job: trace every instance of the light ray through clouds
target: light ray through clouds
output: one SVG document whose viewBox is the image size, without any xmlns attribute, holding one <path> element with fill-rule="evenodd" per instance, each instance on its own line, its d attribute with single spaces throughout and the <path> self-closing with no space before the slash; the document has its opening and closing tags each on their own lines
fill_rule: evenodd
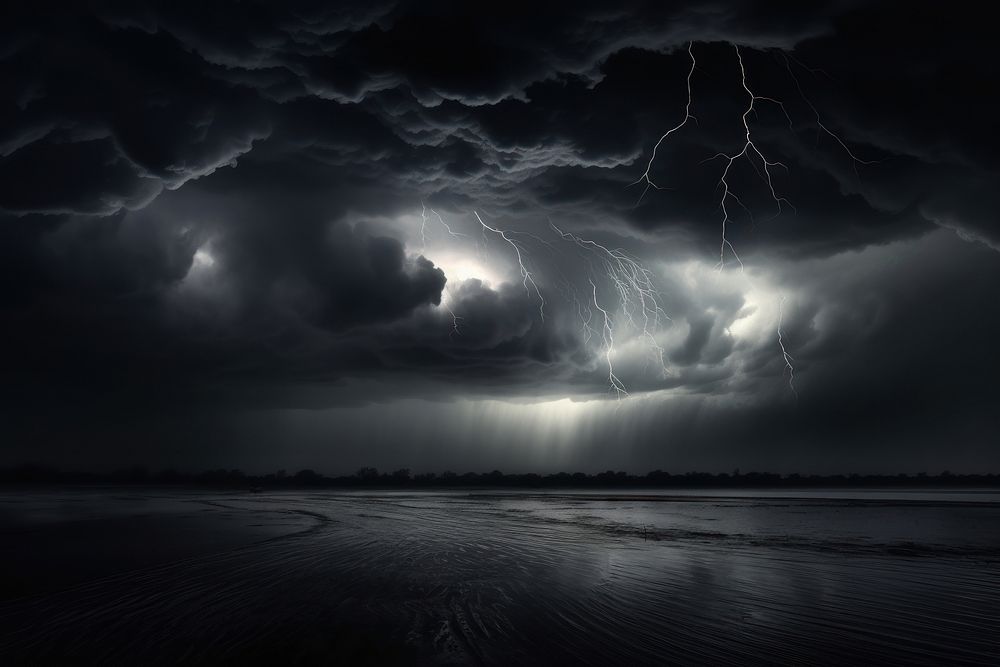
<svg viewBox="0 0 1000 667">
<path fill-rule="evenodd" d="M 0 266 L 5 286 L 0 313 L 6 350 L 7 416 L 0 435 L 8 461 L 96 462 L 203 466 L 215 450 L 222 465 L 250 465 L 254 457 L 228 429 L 256 410 L 372 407 L 349 429 L 319 428 L 322 447 L 302 468 L 332 460 L 354 439 L 362 465 L 414 466 L 422 453 L 439 448 L 443 465 L 458 465 L 449 454 L 495 436 L 500 467 L 523 419 L 544 428 L 570 414 L 585 424 L 569 438 L 590 441 L 616 465 L 686 466 L 696 462 L 666 455 L 680 440 L 764 466 L 763 450 L 846 467 L 856 455 L 872 467 L 904 459 L 913 465 L 975 466 L 993 457 L 994 347 L 1000 325 L 989 286 L 1000 284 L 997 137 L 986 129 L 999 112 L 990 21 L 946 4 L 909 12 L 904 23 L 887 3 L 631 3 L 613 10 L 584 2 L 567 11 L 443 11 L 441 6 L 402 2 L 250 3 L 246 12 L 221 2 L 201 6 L 140 2 L 39 8 L 20 2 L 0 71 L 11 97 L 0 133 Z M 393 404 L 413 396 L 434 404 L 488 402 L 490 435 L 472 415 L 468 431 L 452 432 L 446 409 L 435 413 L 434 436 L 413 447 L 408 418 L 378 452 L 369 434 L 400 417 Z M 956 327 L 976 373 L 962 372 L 946 350 Z M 295 449 L 294 440 L 279 432 L 258 441 L 262 452 Z M 686 406 L 706 421 L 658 422 Z M 607 432 L 593 428 L 603 418 L 617 425 Z M 596 466 L 590 451 L 571 461 Z"/>
</svg>

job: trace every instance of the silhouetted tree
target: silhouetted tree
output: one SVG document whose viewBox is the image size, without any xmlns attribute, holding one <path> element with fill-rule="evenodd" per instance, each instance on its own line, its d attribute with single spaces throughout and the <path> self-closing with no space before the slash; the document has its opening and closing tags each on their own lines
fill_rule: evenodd
<svg viewBox="0 0 1000 667">
<path fill-rule="evenodd" d="M 294 480 L 297 484 L 310 485 L 317 485 L 323 481 L 323 476 L 311 469 L 302 469 L 294 475 Z"/>
<path fill-rule="evenodd" d="M 956 474 L 947 470 L 938 475 L 917 474 L 875 475 L 810 475 L 751 472 L 742 474 L 691 472 L 676 476 L 658 469 L 643 475 L 631 475 L 623 471 L 606 471 L 593 475 L 561 472 L 543 476 L 536 473 L 504 474 L 497 470 L 482 474 L 471 472 L 460 475 L 448 470 L 438 476 L 430 472 L 411 477 L 409 469 L 400 469 L 390 474 L 379 474 L 376 468 L 363 467 L 353 476 L 330 478 L 309 469 L 303 470 L 290 477 L 282 470 L 262 476 L 248 475 L 237 469 L 216 469 L 190 474 L 168 469 L 152 475 L 142 467 L 119 469 L 108 473 L 66 472 L 47 466 L 26 464 L 17 467 L 0 469 L 0 482 L 19 484 L 168 484 L 187 483 L 226 488 L 268 486 L 321 486 L 344 487 L 363 485 L 405 486 L 413 484 L 423 486 L 498 486 L 531 488 L 544 487 L 656 487 L 846 487 L 916 487 L 933 485 L 955 487 L 1000 487 L 1000 476 L 993 474 Z"/>
</svg>

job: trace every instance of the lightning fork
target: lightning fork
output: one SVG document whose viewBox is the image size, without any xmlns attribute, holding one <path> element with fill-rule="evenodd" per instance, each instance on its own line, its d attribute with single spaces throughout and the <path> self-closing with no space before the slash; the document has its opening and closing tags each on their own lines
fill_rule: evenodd
<svg viewBox="0 0 1000 667">
<path fill-rule="evenodd" d="M 420 234 L 422 242 L 422 248 L 426 249 L 426 234 L 427 214 L 427 210 L 425 205 L 423 201 L 421 201 L 422 210 L 421 211 L 421 221 Z"/>
<path fill-rule="evenodd" d="M 603 338 L 605 346 L 605 356 L 607 361 L 610 389 L 615 391 L 619 401 L 624 396 L 630 395 L 615 373 L 612 358 L 614 351 L 613 325 L 609 313 L 599 305 L 597 298 L 597 288 L 593 280 L 589 280 L 593 293 L 593 302 L 596 309 L 602 314 L 604 319 L 603 330 Z"/>
<path fill-rule="evenodd" d="M 786 68 L 802 99 L 814 114 L 817 127 L 834 140 L 852 160 L 852 165 L 854 169 L 856 177 L 860 180 L 860 175 L 857 169 L 857 164 L 868 165 L 877 163 L 879 161 L 865 160 L 860 159 L 856 155 L 837 134 L 830 130 L 823 122 L 818 110 L 811 101 L 805 94 L 798 78 L 795 74 L 792 68 L 787 54 L 782 53 Z M 811 73 L 815 71 L 796 60 L 794 61 Z"/>
<path fill-rule="evenodd" d="M 749 103 L 741 118 L 745 133 L 743 148 L 735 154 L 718 153 L 707 161 L 722 158 L 726 164 L 718 183 L 722 190 L 720 205 L 723 215 L 722 224 L 722 240 L 720 246 L 720 259 L 715 269 L 722 271 L 725 267 L 725 257 L 727 247 L 739 264 L 742 273 L 744 265 L 727 236 L 727 226 L 730 220 L 727 201 L 731 198 L 745 209 L 747 208 L 739 197 L 731 191 L 728 179 L 731 167 L 738 159 L 745 158 L 765 183 L 777 207 L 776 215 L 780 215 L 783 203 L 796 210 L 786 198 L 778 195 L 774 187 L 771 169 L 777 166 L 787 170 L 787 166 L 779 161 L 770 161 L 755 143 L 749 123 L 749 116 L 756 113 L 756 105 L 758 101 L 769 102 L 779 107 L 791 124 L 791 120 L 781 101 L 754 93 L 748 85 L 745 65 L 739 47 L 734 45 L 740 69 L 742 86 L 749 98 Z M 762 172 L 754 159 L 756 155 L 763 167 Z"/>
<path fill-rule="evenodd" d="M 556 286 L 567 301 L 573 304 L 581 323 L 582 333 L 582 337 L 584 345 L 588 344 L 593 337 L 597 335 L 591 324 L 593 317 L 593 312 L 590 307 L 581 301 L 579 294 L 575 286 L 563 275 L 561 279 L 562 287 Z"/>
<path fill-rule="evenodd" d="M 442 304 L 447 311 L 450 315 L 452 319 L 452 330 L 449 334 L 449 339 L 456 335 L 461 335 L 461 332 L 459 324 L 464 318 L 457 316 L 453 310 L 449 306 Z"/>
<path fill-rule="evenodd" d="M 422 247 L 426 250 L 426 236 L 427 214 L 428 211 L 435 216 L 450 236 L 457 238 L 469 236 L 459 232 L 454 232 L 437 211 L 433 209 L 428 209 L 423 201 L 421 201 L 422 208 L 421 213 L 421 226 L 420 231 L 422 242 Z M 452 330 L 449 334 L 449 338 L 455 335 L 461 335 L 459 323 L 463 318 L 457 315 L 449 306 L 442 304 L 452 318 Z"/>
<path fill-rule="evenodd" d="M 670 372 L 665 363 L 665 352 L 656 339 L 654 331 L 659 329 L 661 318 L 670 321 L 670 317 L 665 313 L 659 303 L 660 294 L 653 285 L 653 273 L 620 249 L 611 249 L 599 243 L 562 230 L 549 220 L 550 227 L 562 238 L 573 243 L 581 248 L 597 254 L 601 259 L 607 277 L 612 283 L 619 296 L 622 313 L 630 325 L 637 330 L 641 329 L 643 337 L 649 342 L 664 375 Z M 641 317 L 641 326 L 636 320 L 636 316 Z"/>
<path fill-rule="evenodd" d="M 660 137 L 654 146 L 645 171 L 639 179 L 632 183 L 629 187 L 645 182 L 645 186 L 635 206 L 640 203 L 650 187 L 657 189 L 666 189 L 655 183 L 650 176 L 650 172 L 660 145 L 672 134 L 678 131 L 686 125 L 688 120 L 694 120 L 697 124 L 697 120 L 690 112 L 692 101 L 692 95 L 691 80 L 697 65 L 693 52 L 693 42 L 689 42 L 687 50 L 691 61 L 691 65 L 687 77 L 687 99 L 684 118 L 677 124 Z"/>
<path fill-rule="evenodd" d="M 794 366 L 793 364 L 794 358 L 788 353 L 784 343 L 782 327 L 783 319 L 783 304 L 786 298 L 781 296 L 778 306 L 778 312 L 777 339 L 789 377 L 788 381 L 789 387 L 798 400 L 798 394 L 794 384 Z"/>
<path fill-rule="evenodd" d="M 544 310 L 545 300 L 540 291 L 534 279 L 533 275 L 525 266 L 520 245 L 514 240 L 504 231 L 490 226 L 485 223 L 479 215 L 477 211 L 472 211 L 482 227 L 484 238 L 486 230 L 499 236 L 513 248 L 519 267 L 523 284 L 530 297 L 530 294 L 533 289 L 539 300 L 539 309 L 540 319 L 544 324 Z"/>
<path fill-rule="evenodd" d="M 444 221 L 442 217 L 437 211 L 433 209 L 429 209 L 432 214 L 437 217 L 440 224 L 446 231 L 451 237 L 457 238 L 468 237 L 468 235 L 460 232 L 456 232 L 452 230 L 450 226 Z"/>
<path fill-rule="evenodd" d="M 426 249 L 428 211 L 437 218 L 440 224 L 451 237 L 458 238 L 467 237 L 468 235 L 460 232 L 456 232 L 444 221 L 442 216 L 434 209 L 428 209 L 423 201 L 421 201 L 422 210 L 421 211 L 421 223 L 420 232 L 422 243 L 422 247 Z"/>
</svg>

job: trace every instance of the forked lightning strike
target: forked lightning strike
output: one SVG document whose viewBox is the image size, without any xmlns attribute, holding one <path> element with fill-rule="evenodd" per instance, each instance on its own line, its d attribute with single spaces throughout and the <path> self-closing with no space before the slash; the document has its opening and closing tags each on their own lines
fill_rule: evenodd
<svg viewBox="0 0 1000 667">
<path fill-rule="evenodd" d="M 566 289 L 560 289 L 567 301 L 571 301 L 574 306 L 581 323 L 583 343 L 586 345 L 596 336 L 596 332 L 591 324 L 593 317 L 593 312 L 589 306 L 580 300 L 579 295 L 573 284 L 563 277 L 562 282 Z"/>
<path fill-rule="evenodd" d="M 449 225 L 445 222 L 440 214 L 434 209 L 430 209 L 431 213 L 436 216 L 440 224 L 446 231 L 449 235 L 455 238 L 460 238 L 467 237 L 467 235 L 463 233 L 458 232 L 454 232 Z"/>
<path fill-rule="evenodd" d="M 610 386 L 617 394 L 619 400 L 624 396 L 630 395 L 615 373 L 612 358 L 614 351 L 613 325 L 609 313 L 599 305 L 597 298 L 597 288 L 593 280 L 589 280 L 593 293 L 593 302 L 596 309 L 602 314 L 604 319 L 603 334 L 605 353 L 608 369 L 608 378 Z"/>
<path fill-rule="evenodd" d="M 610 249 L 600 243 L 563 231 L 549 220 L 550 226 L 561 238 L 598 255 L 604 267 L 606 276 L 612 283 L 619 296 L 621 310 L 628 323 L 637 330 L 641 330 L 642 335 L 649 343 L 664 375 L 670 372 L 665 363 L 665 352 L 656 338 L 662 319 L 670 321 L 670 317 L 665 313 L 659 303 L 659 292 L 654 288 L 652 272 L 630 257 L 622 249 Z M 641 325 L 635 318 L 641 318 Z"/>
<path fill-rule="evenodd" d="M 629 394 L 613 367 L 615 325 L 611 313 L 600 305 L 593 277 L 599 274 L 608 279 L 618 295 L 619 310 L 626 322 L 648 341 L 664 374 L 669 373 L 663 348 L 656 339 L 662 320 L 670 320 L 660 305 L 660 293 L 654 288 L 652 272 L 620 249 L 611 249 L 599 243 L 562 230 L 550 221 L 551 228 L 564 240 L 598 257 L 598 264 L 588 259 L 591 269 L 592 306 L 603 316 L 602 336 L 610 386 L 620 398 Z M 741 116 L 743 140 L 741 148 L 735 153 L 720 152 L 704 161 L 721 160 L 725 163 L 717 184 L 722 220 L 717 270 L 724 271 L 728 254 L 738 263 L 742 273 L 745 265 L 728 237 L 731 204 L 739 206 L 753 219 L 753 213 L 731 186 L 730 179 L 734 164 L 744 158 L 762 180 L 777 208 L 776 216 L 781 214 L 786 206 L 794 211 L 795 207 L 775 187 L 773 169 L 777 167 L 788 170 L 784 163 L 769 158 L 755 137 L 750 122 L 751 115 L 756 115 L 758 102 L 776 105 L 788 121 L 789 128 L 793 130 L 793 121 L 781 100 L 756 93 L 751 87 L 742 53 L 738 45 L 733 45 L 740 72 L 741 86 L 749 101 Z M 486 224 L 478 212 L 472 211 L 479 223 L 485 250 L 488 232 L 497 235 L 513 249 L 524 288 L 539 299 L 539 319 L 544 322 L 545 301 L 534 274 L 526 265 L 527 241 L 516 237 L 522 237 L 556 251 L 552 243 L 527 232 L 503 230 Z M 693 78 L 698 65 L 693 48 L 693 42 L 689 42 L 686 50 L 691 62 L 686 77 L 686 99 L 683 118 L 656 140 L 643 174 L 630 185 L 646 184 L 635 205 L 641 202 L 650 189 L 663 190 L 670 189 L 653 180 L 651 173 L 662 146 L 691 121 L 699 123 L 692 113 L 693 97 Z M 859 158 L 838 135 L 824 123 L 815 105 L 807 98 L 787 54 L 783 54 L 786 69 L 802 99 L 814 115 L 816 126 L 835 141 L 856 166 L 874 163 Z M 566 280 L 583 328 L 583 340 L 586 345 L 598 333 L 592 323 L 594 311 L 579 298 L 576 289 Z M 782 329 L 784 297 L 779 304 L 778 341 L 789 379 L 787 384 L 795 395 L 793 358 L 787 350 Z M 428 212 L 436 217 L 442 228 L 453 238 L 468 236 L 453 230 L 435 210 L 426 208 L 422 203 L 420 237 L 426 246 Z M 446 305 L 452 317 L 452 334 L 460 333 L 460 318 Z"/>
<path fill-rule="evenodd" d="M 783 304 L 786 298 L 782 297 L 779 301 L 778 309 L 779 313 L 777 329 L 777 338 L 778 342 L 788 374 L 788 380 L 789 388 L 798 400 L 798 394 L 794 384 L 794 367 L 793 363 L 794 359 L 787 351 L 783 338 L 782 324 L 783 322 Z"/>
<path fill-rule="evenodd" d="M 717 185 L 723 191 L 719 203 L 722 214 L 722 233 L 717 270 L 725 269 L 727 252 L 736 260 L 742 272 L 744 265 L 735 248 L 728 238 L 728 226 L 731 221 L 729 206 L 732 202 L 744 209 L 753 220 L 752 213 L 730 186 L 729 176 L 734 163 L 744 157 L 767 186 L 770 195 L 777 205 L 776 215 L 780 215 L 785 204 L 794 211 L 794 206 L 776 191 L 772 171 L 774 167 L 788 168 L 783 162 L 769 159 L 755 140 L 749 122 L 750 114 L 756 114 L 756 102 L 767 102 L 778 106 L 787 119 L 791 129 L 793 123 L 782 101 L 771 97 L 756 94 L 748 84 L 746 67 L 739 46 L 734 45 L 740 71 L 742 87 L 750 99 L 741 117 L 744 130 L 744 143 L 739 151 L 732 154 L 721 152 L 705 161 L 721 159 L 726 163 Z M 666 188 L 652 179 L 651 172 L 660 147 L 673 134 L 685 127 L 689 120 L 697 121 L 690 111 L 693 101 L 692 78 L 697 66 L 697 61 L 693 52 L 693 42 L 689 42 L 687 50 L 691 63 L 686 80 L 687 95 L 683 119 L 660 137 L 653 147 L 650 158 L 642 175 L 632 185 L 645 183 L 645 187 L 636 204 L 640 203 L 650 188 L 661 190 Z M 815 106 L 806 96 L 786 54 L 782 54 L 786 69 L 803 100 L 813 113 L 817 127 L 834 140 L 851 159 L 857 173 L 857 165 L 868 165 L 874 162 L 860 159 L 836 133 L 825 124 Z"/>
<path fill-rule="evenodd" d="M 645 186 L 636 204 L 640 203 L 650 187 L 657 189 L 666 189 L 657 184 L 651 179 L 650 174 L 659 146 L 672 134 L 678 131 L 686 125 L 688 120 L 694 120 L 697 124 L 697 120 L 690 112 L 692 101 L 692 93 L 691 80 L 696 67 L 696 61 L 693 52 L 693 42 L 689 42 L 687 50 L 691 60 L 691 66 L 687 76 L 687 100 L 684 118 L 677 124 L 660 137 L 654 146 L 645 171 L 640 178 L 630 185 L 635 185 L 644 182 Z"/>
<path fill-rule="evenodd" d="M 581 254 L 591 268 L 591 276 L 588 280 L 592 294 L 584 300 L 571 282 L 563 275 L 562 280 L 567 289 L 561 291 L 574 305 L 582 325 L 583 341 L 585 345 L 597 337 L 600 325 L 604 356 L 607 362 L 609 385 L 619 398 L 629 395 L 626 387 L 614 371 L 613 360 L 615 353 L 615 317 L 599 303 L 595 278 L 600 276 L 608 280 L 618 298 L 617 309 L 628 324 L 648 342 L 663 375 L 670 373 L 666 364 L 665 351 L 657 338 L 661 325 L 670 318 L 660 305 L 660 294 L 654 285 L 654 273 L 621 249 L 608 247 L 595 241 L 562 230 L 549 220 L 550 227 L 562 240 L 570 242 Z M 528 293 L 538 298 L 540 320 L 544 322 L 545 299 L 538 285 L 536 274 L 529 269 L 526 262 L 530 245 L 537 244 L 549 252 L 561 252 L 554 244 L 543 238 L 527 232 L 501 229 L 487 224 L 475 209 L 473 213 L 486 243 L 489 233 L 498 236 L 514 250 L 523 286 Z M 456 237 L 468 236 L 452 230 L 437 212 L 424 206 L 421 212 L 422 238 L 426 238 L 426 225 L 429 213 L 436 216 L 449 234 Z M 442 303 L 442 307 L 452 316 L 452 329 L 450 336 L 461 333 L 461 320 L 447 304 Z M 601 324 L 594 322 L 595 310 L 604 318 Z"/>
<path fill-rule="evenodd" d="M 454 238 L 460 238 L 468 236 L 462 233 L 453 231 L 449 225 L 445 222 L 440 214 L 436 210 L 427 208 L 423 201 L 421 203 L 422 208 L 421 213 L 421 223 L 420 232 L 422 243 L 422 247 L 426 248 L 426 238 L 427 216 L 428 211 L 438 219 L 439 223 L 445 230 L 448 235 Z"/>
<path fill-rule="evenodd" d="M 477 211 L 472 211 L 482 227 L 483 232 L 489 231 L 499 236 L 513 248 L 518 264 L 523 284 L 530 297 L 530 294 L 533 289 L 539 301 L 539 310 L 540 320 L 544 323 L 544 310 L 545 300 L 540 291 L 535 281 L 532 273 L 526 268 L 522 254 L 522 249 L 516 241 L 509 237 L 507 233 L 502 230 L 490 226 L 485 223 L 479 215 Z"/>
<path fill-rule="evenodd" d="M 428 209 L 423 201 L 421 201 L 421 225 L 420 232 L 422 243 L 422 247 L 426 250 L 426 237 L 427 215 L 428 211 L 436 217 L 441 225 L 449 235 L 455 238 L 461 238 L 468 235 L 458 232 L 454 232 L 438 212 L 433 209 Z M 456 335 L 461 335 L 459 323 L 463 318 L 457 315 L 450 306 L 443 303 L 440 305 L 448 312 L 452 319 L 452 330 L 449 334 L 449 339 Z"/>
<path fill-rule="evenodd" d="M 857 164 L 866 165 L 874 164 L 878 161 L 866 160 L 860 159 L 846 144 L 837 134 L 832 131 L 824 124 L 817 108 L 805 94 L 798 78 L 793 71 L 789 58 L 787 54 L 782 53 L 787 71 L 802 99 L 814 114 L 817 127 L 834 140 L 851 159 L 855 171 L 855 175 L 860 178 L 857 169 Z M 807 68 L 796 60 L 796 63 L 813 73 L 813 70 Z"/>
<path fill-rule="evenodd" d="M 744 264 L 727 236 L 727 226 L 730 220 L 727 200 L 731 198 L 743 208 L 749 211 L 737 195 L 732 192 L 728 180 L 730 170 L 737 159 L 745 158 L 766 184 L 773 199 L 777 206 L 777 216 L 782 212 L 782 203 L 786 204 L 794 210 L 794 206 L 785 198 L 777 194 L 773 182 L 771 168 L 777 166 L 787 170 L 787 166 L 779 161 L 769 161 L 753 139 L 749 123 L 749 115 L 756 112 L 755 105 L 757 101 L 769 102 L 777 105 L 791 122 L 782 102 L 773 98 L 755 94 L 748 85 L 745 66 L 739 47 L 734 45 L 740 69 L 742 86 L 749 97 L 749 103 L 742 116 L 742 121 L 745 132 L 745 141 L 741 150 L 733 154 L 719 153 L 707 160 L 722 159 L 727 162 L 718 184 L 722 189 L 720 205 L 723 214 L 722 225 L 722 239 L 720 247 L 720 258 L 716 268 L 721 271 L 725 268 L 725 257 L 727 247 L 739 264 L 741 273 L 744 269 Z M 764 167 L 762 172 L 753 158 L 756 156 Z"/>
<path fill-rule="evenodd" d="M 593 313 L 589 306 L 584 306 L 577 298 L 574 293 L 574 300 L 577 306 L 578 314 L 581 320 L 583 331 L 583 341 L 585 345 L 588 344 L 595 334 L 596 333 L 591 325 Z"/>
<path fill-rule="evenodd" d="M 449 334 L 449 338 L 455 335 L 461 335 L 461 331 L 460 329 L 459 322 L 463 320 L 463 318 L 456 315 L 454 311 L 448 306 L 445 304 L 441 304 L 447 311 L 450 315 L 452 319 L 452 330 Z"/>
<path fill-rule="evenodd" d="M 721 152 L 709 158 L 703 162 L 722 159 L 725 164 L 717 186 L 723 191 L 719 203 L 722 215 L 719 260 L 715 268 L 720 271 L 725 270 L 727 251 L 736 260 L 742 273 L 745 267 L 738 253 L 728 237 L 728 226 L 731 221 L 729 206 L 732 202 L 744 209 L 753 221 L 753 214 L 731 187 L 729 179 L 731 170 L 736 161 L 744 157 L 765 184 L 777 207 L 776 216 L 782 214 L 784 204 L 794 211 L 795 207 L 775 189 L 772 170 L 775 166 L 787 170 L 787 166 L 779 161 L 769 159 L 755 140 L 750 125 L 749 117 L 756 112 L 756 102 L 766 102 L 776 105 L 788 120 L 789 128 L 793 129 L 793 122 L 782 101 L 771 97 L 756 94 L 748 84 L 746 67 L 739 46 L 733 44 L 739 66 L 742 87 L 749 98 L 749 102 L 741 117 L 744 133 L 744 140 L 741 150 L 732 154 Z M 692 78 L 698 64 L 693 52 L 693 42 L 688 42 L 687 51 L 691 63 L 686 80 L 687 95 L 683 119 L 660 137 L 653 147 L 650 158 L 642 175 L 632 185 L 645 183 L 645 187 L 636 204 L 640 203 L 650 188 L 661 190 L 666 188 L 655 182 L 650 174 L 662 144 L 673 134 L 684 128 L 689 120 L 698 121 L 691 113 L 693 100 L 692 87 Z M 824 123 L 818 110 L 805 94 L 800 82 L 793 69 L 788 55 L 783 53 L 785 67 L 801 98 L 811 111 L 818 129 L 833 139 L 850 158 L 857 176 L 857 165 L 867 165 L 875 162 L 859 158 L 849 147 L 846 142 Z M 789 372 L 789 386 L 795 393 L 793 360 L 784 347 L 780 325 L 780 305 L 778 335 L 784 361 Z M 814 71 L 795 61 L 810 72 Z"/>
<path fill-rule="evenodd" d="M 422 248 L 426 249 L 426 232 L 427 216 L 426 214 L 427 210 L 424 202 L 421 202 L 422 209 L 421 212 L 421 222 L 420 233 L 422 244 Z"/>
</svg>

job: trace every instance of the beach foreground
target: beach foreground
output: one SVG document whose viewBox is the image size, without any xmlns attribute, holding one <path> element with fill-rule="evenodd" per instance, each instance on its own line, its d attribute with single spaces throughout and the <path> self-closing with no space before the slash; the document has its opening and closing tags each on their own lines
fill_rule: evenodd
<svg viewBox="0 0 1000 667">
<path fill-rule="evenodd" d="M 285 664 L 743 664 L 761 662 L 784 664 L 998 664 L 1000 656 L 1000 495 L 985 492 L 761 491 L 654 493 L 357 492 L 289 491 L 256 494 L 189 490 L 90 489 L 75 491 L 5 491 L 0 496 L 3 580 L 0 604 L 0 652 L 6 664 L 136 664 L 281 662 Z"/>
</svg>

